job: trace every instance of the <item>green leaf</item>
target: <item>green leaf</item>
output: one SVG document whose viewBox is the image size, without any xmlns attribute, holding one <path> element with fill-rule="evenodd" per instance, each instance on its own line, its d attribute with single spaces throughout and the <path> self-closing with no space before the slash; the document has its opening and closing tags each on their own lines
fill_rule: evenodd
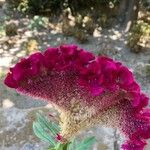
<svg viewBox="0 0 150 150">
<path fill-rule="evenodd" d="M 37 114 L 37 120 L 40 125 L 46 130 L 50 131 L 53 137 L 54 136 L 55 138 L 56 134 L 58 134 L 60 132 L 60 128 L 59 127 L 56 123 L 52 122 L 48 122 L 44 116 L 42 114 L 38 113 Z"/>
<path fill-rule="evenodd" d="M 33 125 L 33 130 L 36 136 L 42 140 L 46 142 L 48 142 L 53 146 L 57 145 L 56 144 L 53 138 L 49 135 L 47 133 L 38 122 L 34 122 Z"/>
<path fill-rule="evenodd" d="M 58 143 L 55 147 L 47 149 L 50 150 L 67 150 L 65 149 L 64 148 L 66 144 L 64 144 Z"/>
<path fill-rule="evenodd" d="M 63 144 L 63 150 L 68 150 L 68 146 L 70 145 L 70 142 L 66 142 L 68 143 Z"/>
<path fill-rule="evenodd" d="M 51 148 L 50 147 L 47 149 L 44 150 L 55 150 L 55 148 Z"/>
<path fill-rule="evenodd" d="M 63 150 L 64 144 L 59 143 L 56 147 L 55 149 L 58 150 Z"/>
<path fill-rule="evenodd" d="M 86 150 L 90 148 L 95 141 L 95 137 L 89 137 L 85 139 L 80 143 L 78 143 L 77 148 L 74 150 Z"/>
<path fill-rule="evenodd" d="M 75 139 L 73 139 L 69 144 L 68 142 L 67 150 L 74 150 L 76 143 Z"/>
</svg>

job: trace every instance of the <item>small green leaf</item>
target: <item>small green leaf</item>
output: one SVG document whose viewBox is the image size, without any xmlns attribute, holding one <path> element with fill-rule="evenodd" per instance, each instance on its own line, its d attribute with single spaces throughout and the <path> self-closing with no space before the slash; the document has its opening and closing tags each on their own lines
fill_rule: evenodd
<svg viewBox="0 0 150 150">
<path fill-rule="evenodd" d="M 37 120 L 40 125 L 45 129 L 49 130 L 51 132 L 52 136 L 54 136 L 55 138 L 56 134 L 58 134 L 60 132 L 60 128 L 59 127 L 56 123 L 52 122 L 48 122 L 44 116 L 42 114 L 38 113 L 37 114 Z"/>
<path fill-rule="evenodd" d="M 33 130 L 36 136 L 42 140 L 46 142 L 48 142 L 53 146 L 57 145 L 56 144 L 53 138 L 49 135 L 48 135 L 46 131 L 44 131 L 44 130 L 38 122 L 34 122 L 33 125 Z"/>
</svg>

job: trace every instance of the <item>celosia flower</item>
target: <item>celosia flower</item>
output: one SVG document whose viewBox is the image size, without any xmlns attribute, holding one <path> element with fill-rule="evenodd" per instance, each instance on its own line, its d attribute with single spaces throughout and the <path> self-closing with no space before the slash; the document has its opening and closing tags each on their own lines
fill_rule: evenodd
<svg viewBox="0 0 150 150">
<path fill-rule="evenodd" d="M 148 104 L 148 98 L 141 92 L 139 87 L 128 68 L 124 66 L 119 62 L 117 62 L 107 57 L 95 56 L 89 52 L 79 48 L 74 45 L 63 45 L 57 48 L 50 47 L 43 53 L 45 54 L 39 52 L 31 55 L 27 58 L 21 59 L 15 66 L 11 68 L 4 82 L 8 86 L 15 89 L 20 93 L 43 99 L 54 105 L 61 113 L 60 116 L 61 135 L 66 139 L 74 135 L 80 130 L 100 122 L 104 126 L 117 128 L 126 136 L 126 140 L 122 147 L 123 150 L 142 150 L 146 143 L 146 139 L 150 138 L 150 109 L 145 108 Z M 59 135 L 57 139 L 60 139 Z"/>
</svg>

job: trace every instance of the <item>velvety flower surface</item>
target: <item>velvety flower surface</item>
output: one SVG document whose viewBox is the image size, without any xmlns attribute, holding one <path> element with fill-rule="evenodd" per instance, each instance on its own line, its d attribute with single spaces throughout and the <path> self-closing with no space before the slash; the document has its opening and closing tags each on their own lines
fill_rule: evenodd
<svg viewBox="0 0 150 150">
<path fill-rule="evenodd" d="M 31 55 L 29 57 L 21 59 L 15 66 L 10 69 L 4 81 L 7 86 L 14 88 L 20 93 L 34 97 L 43 99 L 49 102 L 61 110 L 61 116 L 60 114 L 61 121 L 62 135 L 66 138 L 68 138 L 83 128 L 99 123 L 105 126 L 117 128 L 125 135 L 126 139 L 125 143 L 121 146 L 123 150 L 143 150 L 146 143 L 146 139 L 150 138 L 150 109 L 146 108 L 148 104 L 148 98 L 142 93 L 131 72 L 128 68 L 110 58 L 101 56 L 95 56 L 91 53 L 79 48 L 75 45 L 63 45 L 56 48 L 50 47 L 46 49 L 44 53 L 39 52 Z M 57 138 L 59 141 L 60 137 L 58 134 Z"/>
</svg>

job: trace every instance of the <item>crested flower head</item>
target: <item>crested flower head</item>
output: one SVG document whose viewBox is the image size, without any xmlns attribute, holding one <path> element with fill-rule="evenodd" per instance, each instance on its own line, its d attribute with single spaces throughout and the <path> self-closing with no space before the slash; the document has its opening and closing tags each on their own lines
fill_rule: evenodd
<svg viewBox="0 0 150 150">
<path fill-rule="evenodd" d="M 20 93 L 45 100 L 54 105 L 61 112 L 60 116 L 61 120 L 60 124 L 61 126 L 61 135 L 65 138 L 69 138 L 82 129 L 100 122 L 104 126 L 118 128 L 122 134 L 124 134 L 126 138 L 126 142 L 122 146 L 122 150 L 142 150 L 147 142 L 144 140 L 150 138 L 150 109 L 145 108 L 148 104 L 148 97 L 142 93 L 130 70 L 119 62 L 115 61 L 110 58 L 101 56 L 95 56 L 91 53 L 79 48 L 75 45 L 63 45 L 56 48 L 50 47 L 43 53 L 40 52 L 33 54 L 26 58 L 21 59 L 15 66 L 10 69 L 4 81 L 7 86 L 14 88 Z M 57 136 L 58 141 L 61 136 Z"/>
</svg>

